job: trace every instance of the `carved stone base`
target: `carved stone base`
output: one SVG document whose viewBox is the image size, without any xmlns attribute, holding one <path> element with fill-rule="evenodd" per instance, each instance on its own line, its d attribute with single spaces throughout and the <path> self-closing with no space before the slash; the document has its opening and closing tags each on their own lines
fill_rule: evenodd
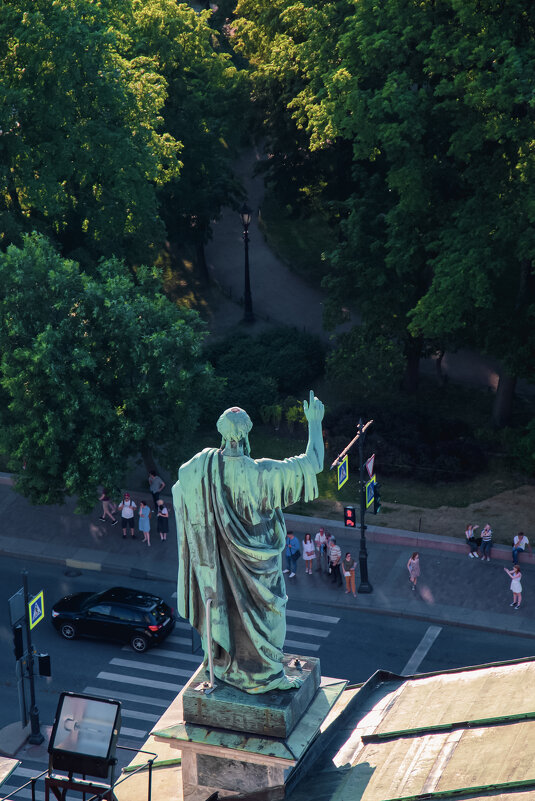
<svg viewBox="0 0 535 801">
<path fill-rule="evenodd" d="M 297 657 L 293 655 L 285 655 L 283 662 L 286 675 L 300 678 L 303 684 L 297 689 L 280 691 L 276 690 L 259 694 L 249 694 L 217 681 L 215 689 L 207 695 L 202 688 L 203 682 L 208 681 L 209 677 L 208 670 L 202 666 L 183 689 L 183 703 L 184 721 L 208 727 L 215 727 L 255 734 L 285 738 L 289 735 L 313 699 L 320 685 L 321 676 L 319 659 L 312 657 Z"/>
<path fill-rule="evenodd" d="M 307 770 L 307 752 L 346 685 L 344 681 L 319 677 L 319 660 L 300 656 L 306 677 L 301 688 L 288 691 L 277 691 L 256 696 L 219 684 L 213 692 L 206 694 L 197 689 L 206 676 L 202 666 L 187 684 L 179 697 L 183 705 L 183 722 L 152 733 L 154 737 L 170 740 L 182 755 L 182 788 L 184 801 L 204 801 L 217 790 L 221 797 L 260 791 L 271 801 L 284 797 L 285 786 L 296 768 L 303 773 Z M 287 732 L 281 736 L 274 735 L 275 730 Z M 261 729 L 258 733 L 251 732 L 251 726 Z M 268 728 L 271 720 L 274 728 Z"/>
</svg>

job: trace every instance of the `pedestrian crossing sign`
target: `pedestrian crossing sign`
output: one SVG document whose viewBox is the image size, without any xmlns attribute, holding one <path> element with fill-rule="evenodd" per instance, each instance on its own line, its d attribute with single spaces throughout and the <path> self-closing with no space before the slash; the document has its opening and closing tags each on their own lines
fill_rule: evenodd
<svg viewBox="0 0 535 801">
<path fill-rule="evenodd" d="M 365 489 L 366 509 L 370 507 L 374 500 L 374 486 L 376 483 L 376 475 L 374 474 L 371 478 L 365 485 Z"/>
<path fill-rule="evenodd" d="M 348 465 L 348 456 L 346 455 L 342 461 L 338 465 L 337 471 L 338 481 L 338 491 L 347 481 L 349 476 Z"/>
<path fill-rule="evenodd" d="M 32 599 L 28 604 L 30 629 L 33 629 L 44 617 L 44 602 L 43 591 L 42 591 Z"/>
</svg>

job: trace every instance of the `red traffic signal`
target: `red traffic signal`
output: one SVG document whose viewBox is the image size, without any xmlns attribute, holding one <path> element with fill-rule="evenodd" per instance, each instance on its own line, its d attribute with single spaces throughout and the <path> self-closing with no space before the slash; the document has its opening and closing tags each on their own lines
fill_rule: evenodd
<svg viewBox="0 0 535 801">
<path fill-rule="evenodd" d="M 356 524 L 355 508 L 352 506 L 344 506 L 344 526 L 349 527 L 355 528 Z"/>
</svg>

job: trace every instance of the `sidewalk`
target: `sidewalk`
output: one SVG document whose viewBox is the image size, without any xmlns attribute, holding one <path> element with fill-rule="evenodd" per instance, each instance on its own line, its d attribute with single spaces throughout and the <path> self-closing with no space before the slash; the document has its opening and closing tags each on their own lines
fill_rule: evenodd
<svg viewBox="0 0 535 801">
<path fill-rule="evenodd" d="M 511 566 L 510 548 L 495 545 L 490 563 L 467 558 L 467 548 L 461 539 L 383 528 L 367 517 L 368 568 L 373 594 L 359 594 L 354 598 L 332 584 L 328 575 L 306 575 L 301 562 L 295 579 L 287 579 L 288 596 L 292 601 L 309 605 L 312 600 L 318 604 L 428 620 L 443 624 L 463 625 L 535 638 L 534 591 L 535 557 L 524 555 L 521 559 L 523 591 L 523 604 L 520 610 L 511 609 L 510 580 L 502 568 Z M 62 507 L 33 506 L 14 492 L 6 475 L 0 473 L 0 503 L 3 510 L 3 533 L 0 537 L 0 554 L 32 561 L 43 561 L 81 570 L 102 572 L 125 577 L 124 583 L 136 585 L 137 580 L 150 578 L 175 584 L 177 572 L 177 552 L 174 516 L 170 515 L 170 533 L 166 543 L 162 543 L 153 528 L 150 548 L 144 545 L 138 532 L 136 541 L 123 540 L 120 525 L 114 527 L 99 520 L 100 505 L 96 506 L 93 515 L 75 515 L 72 501 Z M 335 534 L 344 554 L 349 550 L 358 562 L 360 533 L 344 528 L 344 523 L 286 514 L 287 525 L 301 540 L 307 531 L 314 534 L 321 525 Z M 421 574 L 416 592 L 411 592 L 406 565 L 409 555 L 416 550 L 420 552 Z M 149 493 L 135 494 L 135 500 L 151 500 Z M 164 594 L 175 591 L 169 587 Z"/>
</svg>

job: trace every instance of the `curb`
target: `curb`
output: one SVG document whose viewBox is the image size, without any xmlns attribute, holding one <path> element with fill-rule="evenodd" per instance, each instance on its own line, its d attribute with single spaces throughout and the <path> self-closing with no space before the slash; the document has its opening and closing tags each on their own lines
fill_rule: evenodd
<svg viewBox="0 0 535 801">
<path fill-rule="evenodd" d="M 33 561 L 59 565 L 66 568 L 120 575 L 145 580 L 175 582 L 176 578 L 170 578 L 164 575 L 152 573 L 135 567 L 125 567 L 111 563 L 103 563 L 91 561 L 85 561 L 68 558 L 39 554 L 30 554 L 13 551 L 0 547 L 0 554 L 7 558 L 22 559 Z"/>
</svg>

